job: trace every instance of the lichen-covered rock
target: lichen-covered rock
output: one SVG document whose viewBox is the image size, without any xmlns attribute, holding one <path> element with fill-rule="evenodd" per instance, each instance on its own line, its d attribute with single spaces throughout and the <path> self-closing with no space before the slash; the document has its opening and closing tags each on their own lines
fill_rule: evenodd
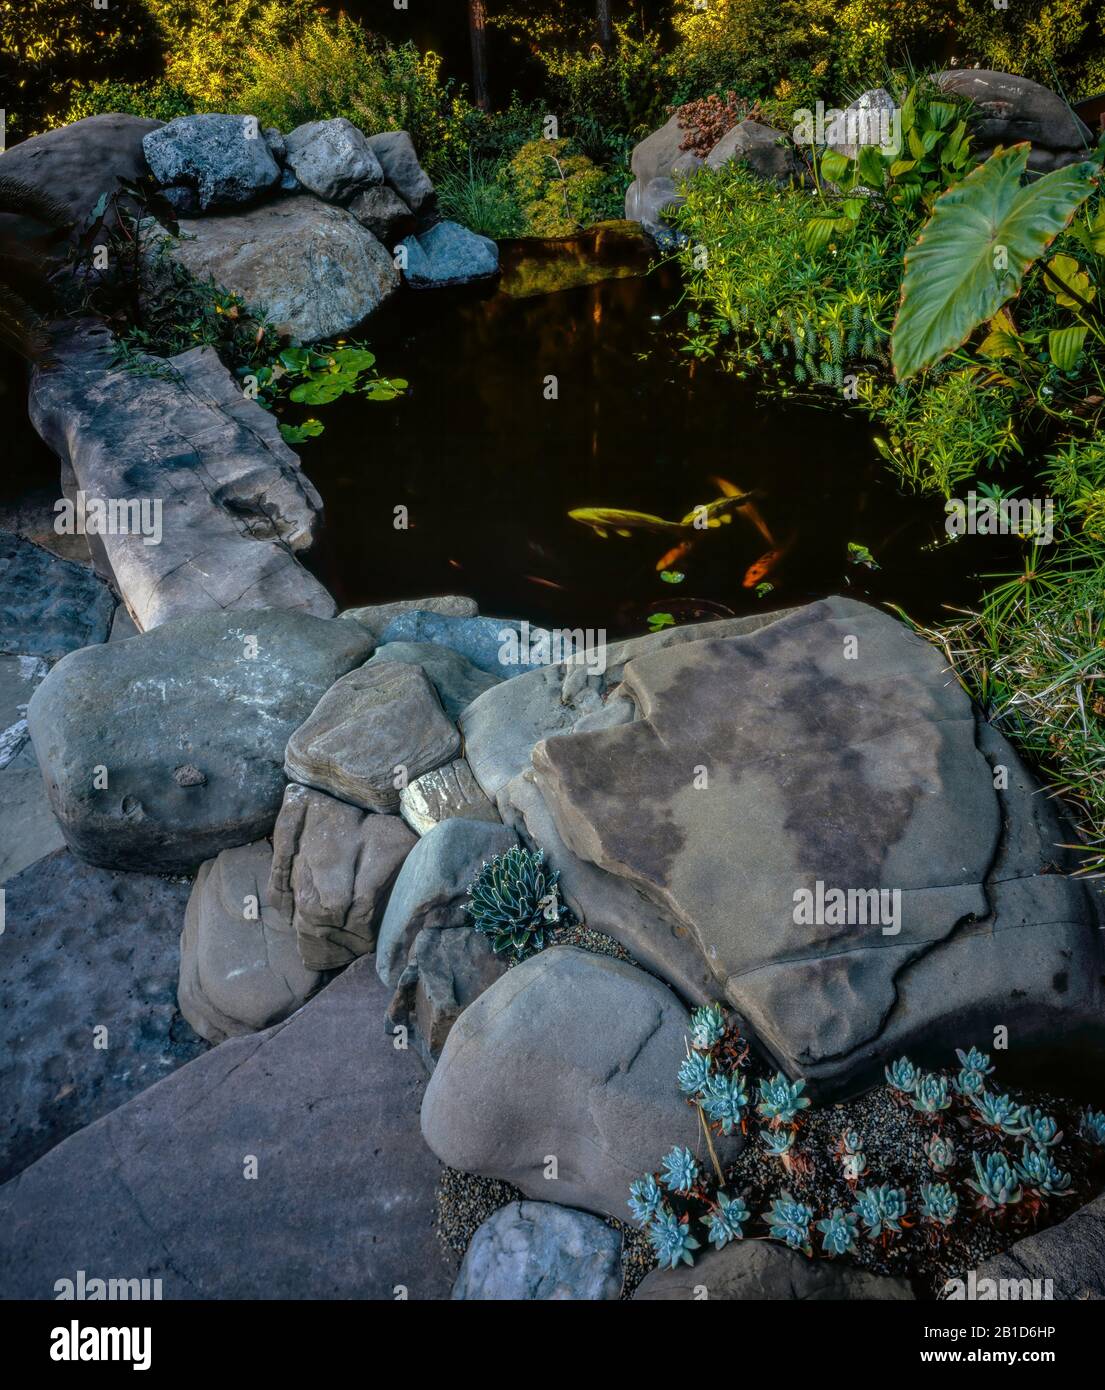
<svg viewBox="0 0 1105 1390">
<path fill-rule="evenodd" d="M 414 289 L 430 289 L 457 286 L 492 277 L 499 272 L 498 248 L 493 240 L 470 231 L 455 222 L 441 221 L 418 236 L 407 237 L 400 245 L 406 252 L 406 264 L 403 270 L 404 281 Z"/>
<path fill-rule="evenodd" d="M 428 1069 L 432 1070 L 452 1027 L 461 1013 L 507 970 L 506 962 L 493 952 L 486 936 L 474 928 L 453 926 L 446 929 L 427 928 L 418 933 L 388 1010 L 388 1021 L 391 1026 L 402 1025 L 413 1031 L 416 1043 Z"/>
<path fill-rule="evenodd" d="M 349 212 L 306 193 L 296 193 L 239 213 L 178 221 L 181 237 L 173 246 L 170 254 L 199 280 L 211 280 L 240 295 L 248 304 L 266 310 L 279 330 L 307 343 L 347 334 L 388 300 L 401 286 L 391 253 Z"/>
<path fill-rule="evenodd" d="M 209 613 L 172 622 L 127 641 L 85 648 L 62 659 L 34 693 L 28 709 L 29 728 L 53 808 L 71 849 L 81 857 L 104 866 L 166 872 L 188 871 L 226 848 L 259 840 L 271 831 L 284 793 L 283 758 L 288 738 L 335 680 L 364 659 L 372 642 L 359 626 L 270 608 L 242 614 Z M 183 786 L 174 774 L 182 765 L 198 768 L 205 781 Z"/>
<path fill-rule="evenodd" d="M 839 1260 L 811 1259 L 778 1243 L 747 1239 L 733 1242 L 719 1251 L 710 1249 L 701 1252 L 692 1267 L 681 1265 L 675 1269 L 658 1269 L 646 1276 L 632 1296 L 637 1301 L 711 1300 L 732 1301 L 911 1301 L 914 1297 L 910 1285 L 904 1279 L 874 1275 Z"/>
<path fill-rule="evenodd" d="M 142 144 L 151 171 L 161 187 L 184 186 L 195 188 L 201 208 L 204 212 L 249 204 L 265 194 L 279 180 L 280 170 L 254 117 L 208 113 L 179 117 L 145 135 Z"/>
<path fill-rule="evenodd" d="M 273 854 L 269 893 L 291 916 L 303 963 L 315 971 L 342 967 L 374 947 L 388 895 L 403 862 L 417 839 L 397 816 L 367 813 L 351 804 L 294 783 L 289 785 L 273 832 Z"/>
<path fill-rule="evenodd" d="M 465 1255 L 452 1295 L 454 1300 L 536 1301 L 541 1300 L 606 1300 L 619 1298 L 622 1284 L 621 1239 L 617 1231 L 593 1215 L 549 1202 L 512 1202 L 494 1212 L 476 1231 Z"/>
<path fill-rule="evenodd" d="M 629 1183 L 652 1170 L 674 1144 L 697 1148 L 701 1134 L 693 1111 L 682 1098 L 674 1081 L 684 1054 L 689 1017 L 670 990 L 650 975 L 622 961 L 556 945 L 510 969 L 461 1014 L 451 1030 L 428 1087 L 422 1109 L 422 1132 L 431 1148 L 448 1166 L 513 1183 L 527 1195 L 625 1218 Z M 722 1162 L 731 1150 L 725 1141 L 717 1141 Z"/>
<path fill-rule="evenodd" d="M 429 611 L 413 609 L 397 614 L 384 629 L 380 642 L 431 643 L 457 651 L 476 667 L 501 679 L 512 678 L 546 663 L 542 656 L 534 654 L 540 641 L 550 636 L 546 631 L 515 619 L 503 619 L 479 616 L 463 617 Z"/>
<path fill-rule="evenodd" d="M 302 963 L 290 917 L 271 902 L 267 890 L 273 851 L 266 840 L 226 851 L 200 867 L 189 900 L 180 941 L 180 969 L 178 1000 L 181 1012 L 197 1033 L 214 1044 L 229 1037 L 256 1032 L 287 1017 L 319 987 L 324 977 Z"/>
<path fill-rule="evenodd" d="M 454 758 L 461 740 L 454 724 L 445 716 L 433 688 L 421 668 L 403 663 L 372 661 L 336 682 L 289 740 L 284 764 L 288 777 L 371 811 L 397 811 L 400 785 Z M 341 624 L 355 629 L 357 624 Z"/>
<path fill-rule="evenodd" d="M 400 814 L 419 836 L 440 822 L 452 818 L 464 818 L 498 823 L 501 818 L 476 781 L 466 760 L 459 759 L 425 774 L 408 784 L 400 793 Z"/>
<path fill-rule="evenodd" d="M 501 678 L 482 670 L 452 648 L 429 642 L 390 641 L 379 645 L 372 660 L 402 662 L 419 666 L 430 680 L 448 717 L 456 721 L 472 702 L 485 692 L 500 683 Z"/>
<path fill-rule="evenodd" d="M 452 929 L 466 925 L 467 889 L 484 863 L 518 843 L 516 834 L 504 826 L 481 821 L 452 819 L 441 822 L 419 839 L 403 864 L 389 899 L 377 941 L 376 968 L 382 981 L 394 990 L 407 963 L 415 939 L 423 929 Z"/>
<path fill-rule="evenodd" d="M 475 600 L 464 596 L 446 595 L 357 607 L 344 610 L 338 615 L 343 619 L 355 621 L 368 630 L 377 644 L 384 640 L 383 633 L 392 621 L 401 614 L 416 610 L 432 612 L 453 617 L 473 617 L 479 612 Z"/>
<path fill-rule="evenodd" d="M 302 187 L 329 202 L 344 202 L 361 190 L 381 183 L 384 176 L 380 163 L 360 130 L 344 117 L 311 122 L 296 128 L 285 137 L 285 161 Z"/>
<path fill-rule="evenodd" d="M 400 196 L 413 213 L 427 213 L 434 197 L 434 186 L 420 164 L 411 138 L 406 131 L 398 130 L 380 133 L 369 137 L 367 143 L 379 161 L 386 181 Z"/>
</svg>

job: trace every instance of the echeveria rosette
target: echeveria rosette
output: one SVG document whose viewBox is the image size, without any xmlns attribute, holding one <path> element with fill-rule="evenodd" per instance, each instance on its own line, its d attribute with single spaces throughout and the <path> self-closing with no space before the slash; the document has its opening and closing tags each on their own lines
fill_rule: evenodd
<svg viewBox="0 0 1105 1390">
<path fill-rule="evenodd" d="M 935 1115 L 951 1106 L 947 1080 L 942 1074 L 929 1072 L 920 1076 L 915 1085 L 910 1102 L 914 1110 L 926 1115 Z"/>
<path fill-rule="evenodd" d="M 520 958 L 544 948 L 546 930 L 572 918 L 559 901 L 558 873 L 546 868 L 543 851 L 513 846 L 483 865 L 468 891 L 467 912 L 477 930 L 488 936 L 495 954 L 511 950 Z"/>
<path fill-rule="evenodd" d="M 919 1210 L 923 1219 L 933 1225 L 950 1226 L 955 1220 L 958 1210 L 958 1198 L 948 1183 L 923 1183 L 920 1188 L 921 1200 Z"/>
<path fill-rule="evenodd" d="M 698 1164 L 690 1150 L 676 1146 L 666 1155 L 662 1161 L 664 1171 L 661 1177 L 661 1182 L 669 1191 L 683 1195 L 688 1195 L 696 1185 L 700 1172 Z"/>
<path fill-rule="evenodd" d="M 663 1207 L 663 1194 L 653 1174 L 648 1174 L 630 1184 L 630 1197 L 627 1203 L 635 1220 L 642 1226 L 647 1225 Z"/>
<path fill-rule="evenodd" d="M 991 1074 L 994 1070 L 989 1056 L 972 1046 L 966 1053 L 961 1049 L 956 1049 L 956 1055 L 962 1069 L 977 1072 L 984 1076 Z"/>
<path fill-rule="evenodd" d="M 811 1207 L 794 1200 L 790 1193 L 785 1191 L 776 1198 L 771 1209 L 764 1218 L 769 1228 L 769 1238 L 780 1241 L 792 1249 L 799 1250 L 808 1255 L 812 1255 L 809 1234 L 809 1227 L 813 1214 Z"/>
<path fill-rule="evenodd" d="M 711 1076 L 702 1093 L 700 1106 L 709 1119 L 719 1124 L 723 1134 L 728 1135 L 741 1126 L 744 1111 L 748 1104 L 748 1096 L 743 1077 L 738 1074 L 725 1075 L 719 1073 Z"/>
<path fill-rule="evenodd" d="M 848 1254 L 855 1249 L 858 1232 L 858 1224 L 856 1215 L 836 1206 L 830 1216 L 817 1222 L 817 1228 L 822 1234 L 822 1251 L 831 1257 Z"/>
<path fill-rule="evenodd" d="M 695 1051 L 685 1058 L 679 1069 L 677 1080 L 680 1091 L 687 1096 L 695 1096 L 703 1092 L 711 1079 L 712 1065 L 710 1057 L 700 1052 Z"/>
<path fill-rule="evenodd" d="M 760 1099 L 756 1108 L 758 1113 L 774 1127 L 793 1122 L 799 1111 L 810 1104 L 809 1098 L 800 1095 L 806 1084 L 804 1078 L 791 1083 L 781 1071 L 771 1078 L 760 1082 L 759 1091 Z"/>
<path fill-rule="evenodd" d="M 1105 1111 L 1097 1111 L 1087 1108 L 1083 1113 L 1080 1120 L 1079 1131 L 1080 1136 L 1097 1147 L 1105 1147 Z"/>
<path fill-rule="evenodd" d="M 959 1072 L 954 1083 L 957 1093 L 963 1097 L 968 1099 L 983 1092 L 985 1088 L 985 1075 L 980 1071 L 963 1067 Z"/>
<path fill-rule="evenodd" d="M 1027 1142 L 1040 1149 L 1047 1149 L 1059 1143 L 1064 1137 L 1063 1132 L 1059 1130 L 1057 1121 L 1053 1117 L 1046 1114 L 1038 1108 L 1025 1108 L 1022 1113 L 1022 1121 L 1025 1127 L 1025 1137 Z"/>
<path fill-rule="evenodd" d="M 1021 1160 L 1016 1164 L 1016 1172 L 1025 1185 L 1043 1196 L 1059 1197 L 1070 1191 L 1072 1181 L 1070 1173 L 1061 1171 L 1046 1149 L 1036 1148 L 1028 1143 L 1024 1143 Z"/>
<path fill-rule="evenodd" d="M 978 1095 L 971 1096 L 970 1101 L 976 1113 L 977 1118 L 986 1126 L 1009 1136 L 1019 1136 L 1025 1133 L 1026 1127 L 1023 1107 L 1016 1104 L 1008 1094 L 997 1094 L 985 1091 Z"/>
<path fill-rule="evenodd" d="M 731 1198 L 721 1191 L 717 1196 L 717 1207 L 704 1219 L 708 1229 L 710 1243 L 720 1250 L 731 1241 L 743 1238 L 743 1225 L 749 1218 L 749 1211 L 743 1200 L 738 1197 Z"/>
<path fill-rule="evenodd" d="M 794 1131 L 789 1129 L 765 1130 L 761 1135 L 761 1141 L 767 1154 L 771 1157 L 784 1159 L 791 1153 L 794 1143 Z"/>
<path fill-rule="evenodd" d="M 697 1008 L 691 1015 L 691 1046 L 700 1051 L 708 1051 L 722 1041 L 725 1035 L 726 1028 L 724 1015 L 719 1005 L 715 1004 Z"/>
<path fill-rule="evenodd" d="M 691 1234 L 688 1222 L 681 1220 L 668 1210 L 661 1209 L 646 1230 L 661 1267 L 673 1269 L 682 1263 L 693 1267 L 694 1260 L 692 1252 L 700 1248 L 700 1242 Z"/>
<path fill-rule="evenodd" d="M 988 1210 L 999 1211 L 1022 1201 L 1023 1191 L 1018 1181 L 1016 1172 L 1004 1154 L 996 1152 L 990 1154 L 984 1159 L 976 1151 L 972 1156 L 975 1178 L 967 1180 L 967 1184 L 977 1195 L 978 1206 Z"/>
<path fill-rule="evenodd" d="M 884 1185 L 865 1189 L 858 1193 L 853 1210 L 865 1227 L 868 1238 L 873 1241 L 888 1232 L 898 1233 L 901 1229 L 901 1223 L 908 1211 L 905 1189 Z"/>
<path fill-rule="evenodd" d="M 908 1058 L 904 1056 L 885 1067 L 884 1072 L 888 1086 L 903 1096 L 907 1096 L 913 1092 L 919 1078 L 919 1072 Z"/>
<path fill-rule="evenodd" d="M 929 1164 L 936 1173 L 941 1173 L 952 1167 L 955 1161 L 956 1151 L 952 1138 L 939 1134 L 932 1136 L 925 1145 L 925 1155 Z"/>
</svg>

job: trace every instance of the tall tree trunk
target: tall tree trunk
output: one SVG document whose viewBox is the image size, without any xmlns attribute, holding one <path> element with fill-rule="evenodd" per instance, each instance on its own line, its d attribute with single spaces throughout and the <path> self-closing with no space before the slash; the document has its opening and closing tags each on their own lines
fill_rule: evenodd
<svg viewBox="0 0 1105 1390">
<path fill-rule="evenodd" d="M 596 0 L 596 19 L 599 43 L 604 53 L 610 55 L 614 48 L 611 8 L 611 0 Z"/>
<path fill-rule="evenodd" d="M 468 0 L 468 10 L 472 60 L 472 76 L 473 94 L 476 106 L 483 111 L 488 111 L 490 107 L 488 88 L 486 43 L 486 7 L 485 0 Z"/>
</svg>

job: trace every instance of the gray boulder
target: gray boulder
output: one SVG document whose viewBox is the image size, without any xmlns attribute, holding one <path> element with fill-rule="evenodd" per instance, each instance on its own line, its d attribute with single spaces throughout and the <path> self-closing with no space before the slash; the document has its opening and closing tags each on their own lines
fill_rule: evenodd
<svg viewBox="0 0 1105 1390">
<path fill-rule="evenodd" d="M 534 1199 L 556 1200 L 624 1219 L 629 1183 L 652 1169 L 674 1144 L 700 1151 L 701 1133 L 691 1109 L 682 1098 L 674 1081 L 685 1052 L 688 1016 L 670 990 L 653 977 L 619 960 L 557 945 L 510 969 L 460 1015 L 449 1035 L 426 1092 L 422 1110 L 422 1132 L 431 1149 L 449 1166 L 510 1182 Z M 717 1150 L 723 1163 L 736 1147 L 720 1140 Z"/>
<path fill-rule="evenodd" d="M 541 656 L 534 656 L 534 644 L 548 637 L 548 633 L 518 620 L 486 617 L 458 617 L 421 610 L 411 610 L 399 614 L 384 629 L 381 642 L 432 643 L 456 651 L 477 668 L 501 679 L 512 677 L 545 663 Z"/>
<path fill-rule="evenodd" d="M 280 171 L 255 117 L 205 113 L 177 118 L 144 136 L 142 144 L 149 167 L 161 187 L 185 185 L 195 189 L 203 212 L 250 204 L 269 191 L 278 180 Z"/>
<path fill-rule="evenodd" d="M 28 711 L 29 729 L 54 810 L 73 853 L 102 866 L 166 872 L 188 871 L 228 847 L 261 839 L 272 829 L 284 791 L 283 758 L 288 738 L 335 680 L 364 658 L 370 639 L 355 625 L 270 609 L 242 615 L 217 612 L 169 623 L 138 638 L 75 651 L 58 663 L 32 697 Z"/>
<path fill-rule="evenodd" d="M 730 129 L 712 149 L 706 159 L 706 165 L 714 171 L 734 162 L 744 165 L 761 178 L 781 184 L 801 176 L 803 170 L 789 137 L 785 132 L 753 120 L 745 120 Z"/>
<path fill-rule="evenodd" d="M 395 190 L 386 184 L 357 191 L 348 204 L 349 210 L 356 219 L 377 237 L 386 248 L 392 248 L 396 243 L 414 230 L 415 219 L 411 210 Z"/>
<path fill-rule="evenodd" d="M 309 546 L 323 504 L 269 413 L 249 399 L 210 347 L 198 347 L 169 360 L 150 359 L 157 371 L 142 375 L 113 362 L 114 341 L 104 326 L 86 321 L 54 337 L 54 367 L 34 370 L 28 406 L 36 429 L 61 460 L 76 526 L 75 492 L 84 492 L 86 512 L 92 501 L 117 506 L 108 528 L 83 522 L 97 568 L 111 578 L 141 629 L 202 611 L 278 607 L 330 616 L 335 606 L 325 587 L 299 564 L 294 553 Z M 101 599 L 90 606 L 89 619 L 104 609 Z M 57 602 L 64 608 L 67 590 L 63 584 Z"/>
<path fill-rule="evenodd" d="M 889 1055 L 935 1060 L 997 1016 L 1015 1032 L 1020 1079 L 1078 1056 L 1080 1071 L 1105 1040 L 1102 950 L 1095 908 L 1059 846 L 1070 839 L 1008 745 L 976 716 L 964 691 L 948 679 L 940 653 L 886 614 L 847 599 L 817 602 L 746 636 L 689 642 L 634 657 L 625 665 L 623 682 L 637 716 L 630 723 L 544 739 L 532 752 L 535 781 L 565 844 L 582 859 L 624 879 L 689 931 L 724 991 L 759 1042 L 789 1074 L 807 1076 L 815 1093 L 834 1098 L 871 1084 Z M 993 767 L 1004 767 L 1010 785 L 1002 787 Z"/>
<path fill-rule="evenodd" d="M 498 248 L 492 239 L 474 233 L 454 222 L 442 220 L 418 236 L 409 236 L 400 245 L 406 252 L 406 264 L 402 272 L 405 282 L 414 289 L 429 289 L 450 287 L 490 278 L 498 274 L 499 266 Z"/>
<path fill-rule="evenodd" d="M 908 1282 L 900 1278 L 873 1275 L 840 1260 L 810 1259 L 781 1245 L 766 1241 L 746 1239 L 729 1244 L 720 1251 L 708 1249 L 700 1253 L 693 1267 L 681 1266 L 675 1269 L 658 1269 L 646 1276 L 633 1295 L 635 1301 L 713 1300 L 722 1301 L 913 1301 L 914 1295 Z"/>
<path fill-rule="evenodd" d="M 462 1012 L 507 970 L 505 961 L 493 952 L 485 935 L 470 927 L 451 927 L 447 929 L 429 928 L 420 931 L 414 941 L 407 964 L 399 978 L 387 1017 L 390 1026 L 402 1025 L 411 1031 L 428 1070 L 432 1071 L 451 1029 Z"/>
<path fill-rule="evenodd" d="M 467 1250 L 452 1295 L 454 1300 L 534 1301 L 539 1300 L 606 1300 L 619 1298 L 622 1284 L 621 1239 L 616 1231 L 597 1217 L 549 1202 L 512 1202 L 494 1212 L 477 1230 Z"/>
<path fill-rule="evenodd" d="M 398 130 L 369 136 L 367 143 L 379 161 L 386 181 L 400 196 L 413 213 L 428 212 L 434 196 L 433 184 L 420 165 L 412 140 L 406 131 Z"/>
<path fill-rule="evenodd" d="M 355 806 L 297 784 L 288 785 L 274 831 L 270 895 L 291 917 L 303 963 L 313 970 L 339 969 L 373 948 L 388 896 L 402 864 L 417 839 L 398 817 L 366 813 Z"/>
<path fill-rule="evenodd" d="M 1062 98 L 1049 89 L 1025 77 L 981 69 L 947 69 L 933 79 L 945 92 L 967 98 L 979 108 L 982 116 L 976 131 L 976 144 L 982 147 L 1027 141 L 1050 150 L 1076 150 L 1088 152 L 1093 146 L 1094 136 Z"/>
<path fill-rule="evenodd" d="M 5 1002 L 0 1017 L 0 1179 L 5 1181 L 76 1132 L 112 1111 L 205 1050 L 205 1045 L 179 1017 L 176 1001 L 179 933 L 190 885 L 151 875 L 117 873 L 89 867 L 60 849 L 14 876 L 5 885 L 5 928 L 0 956 L 0 986 Z"/>
<path fill-rule="evenodd" d="M 425 774 L 407 785 L 400 793 L 400 814 L 418 835 L 424 834 L 435 825 L 450 818 L 462 818 L 494 822 L 500 822 L 499 814 L 478 785 L 466 760 L 457 759 L 450 763 Z"/>
<path fill-rule="evenodd" d="M 288 777 L 371 811 L 397 811 L 400 785 L 452 759 L 460 749 L 460 738 L 455 726 L 444 714 L 431 684 L 420 668 L 404 663 L 370 662 L 336 682 L 289 740 L 284 764 Z"/>
<path fill-rule="evenodd" d="M 344 202 L 360 190 L 382 182 L 384 175 L 379 161 L 360 130 L 344 117 L 302 124 L 287 135 L 285 160 L 301 186 L 328 202 Z"/>
<path fill-rule="evenodd" d="M 898 109 L 893 97 L 886 89 L 881 87 L 863 93 L 846 107 L 830 124 L 825 133 L 825 145 L 851 159 L 855 159 L 862 145 L 881 145 L 889 149 L 894 143 L 893 115 Z"/>
<path fill-rule="evenodd" d="M 390 254 L 350 212 L 301 192 L 237 214 L 179 221 L 181 239 L 173 243 L 170 254 L 199 280 L 211 280 L 239 294 L 249 305 L 266 310 L 280 331 L 306 343 L 344 335 L 370 316 L 399 289 L 401 281 Z"/>
<path fill-rule="evenodd" d="M 200 867 L 188 904 L 180 941 L 180 972 L 178 994 L 180 1011 L 197 1033 L 212 1043 L 221 1043 L 228 1037 L 257 1032 L 294 1012 L 323 982 L 323 975 L 303 966 L 290 917 L 270 902 L 267 889 L 273 851 L 266 840 L 226 851 Z"/>
<path fill-rule="evenodd" d="M 407 663 L 419 666 L 430 680 L 448 717 L 455 721 L 471 703 L 482 694 L 500 683 L 501 678 L 480 669 L 459 652 L 451 648 L 430 642 L 389 641 L 377 647 L 372 660 Z"/>
<path fill-rule="evenodd" d="M 985 1262 L 963 1280 L 948 1282 L 942 1293 L 949 1300 L 1043 1299 L 1084 1301 L 1105 1299 L 1105 1196 L 1100 1196 L 1058 1224 L 1018 1240 L 1008 1250 Z"/>
<path fill-rule="evenodd" d="M 374 643 L 379 644 L 383 639 L 383 633 L 395 617 L 413 610 L 428 611 L 454 617 L 473 617 L 479 612 L 476 602 L 467 596 L 447 595 L 399 601 L 347 609 L 338 614 L 342 619 L 355 621 L 371 633 Z"/>
<path fill-rule="evenodd" d="M 83 565 L 60 558 L 49 551 L 10 532 L 0 531 L 0 654 L 16 657 L 37 657 L 52 661 L 80 647 L 106 641 L 116 603 L 107 585 Z"/>
<path fill-rule="evenodd" d="M 466 925 L 467 888 L 484 863 L 518 843 L 514 832 L 499 824 L 452 818 L 429 830 L 410 851 L 396 880 L 381 924 L 376 951 L 376 969 L 382 981 L 395 990 L 418 934 L 424 929 L 449 929 Z"/>
<path fill-rule="evenodd" d="M 420 1066 L 369 1020 L 380 1018 L 388 999 L 368 960 L 358 961 L 290 1018 L 258 1035 L 230 1039 L 59 1145 L 0 1189 L 0 1298 L 54 1299 L 59 1276 L 74 1278 L 77 1271 L 161 1280 L 163 1299 L 447 1300 L 453 1280 L 434 1230 L 434 1198 L 441 1167 L 419 1139 L 417 1113 L 424 1081 Z"/>
<path fill-rule="evenodd" d="M 646 185 L 658 178 L 674 179 L 691 175 L 703 166 L 703 159 L 691 151 L 680 148 L 688 133 L 679 124 L 678 116 L 673 114 L 665 124 L 636 145 L 631 154 L 631 170 L 637 180 Z"/>
</svg>

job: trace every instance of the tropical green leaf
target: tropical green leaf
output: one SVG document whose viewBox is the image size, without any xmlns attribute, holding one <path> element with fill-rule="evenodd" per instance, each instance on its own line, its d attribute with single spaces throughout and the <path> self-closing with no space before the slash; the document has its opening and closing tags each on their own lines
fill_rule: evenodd
<svg viewBox="0 0 1105 1390">
<path fill-rule="evenodd" d="M 1069 371 L 1073 369 L 1081 352 L 1088 330 L 1085 326 L 1077 325 L 1065 328 L 1052 330 L 1048 337 L 1048 351 L 1054 365 L 1061 371 Z"/>
<path fill-rule="evenodd" d="M 892 332 L 892 356 L 896 378 L 901 381 L 934 364 L 961 345 L 979 324 L 993 317 L 1002 304 L 1018 294 L 1026 270 L 1038 259 L 1096 186 L 1096 166 L 1088 162 L 1057 170 L 1022 188 L 1030 147 L 1022 144 L 999 152 L 937 199 L 932 216 L 906 254 L 901 306 Z"/>
</svg>

